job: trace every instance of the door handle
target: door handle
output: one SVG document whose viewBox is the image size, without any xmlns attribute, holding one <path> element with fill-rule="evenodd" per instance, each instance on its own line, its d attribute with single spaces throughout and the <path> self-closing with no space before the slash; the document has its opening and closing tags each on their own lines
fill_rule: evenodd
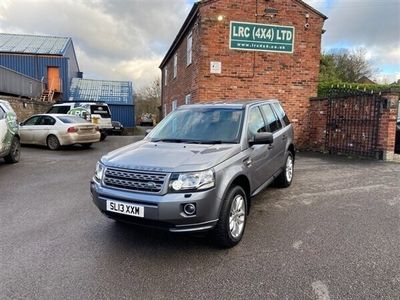
<svg viewBox="0 0 400 300">
<path fill-rule="evenodd" d="M 269 144 L 271 145 L 268 145 L 268 150 L 270 150 L 274 148 L 273 144 Z"/>
<path fill-rule="evenodd" d="M 287 140 L 287 135 L 283 135 L 282 139 L 285 140 Z"/>
</svg>

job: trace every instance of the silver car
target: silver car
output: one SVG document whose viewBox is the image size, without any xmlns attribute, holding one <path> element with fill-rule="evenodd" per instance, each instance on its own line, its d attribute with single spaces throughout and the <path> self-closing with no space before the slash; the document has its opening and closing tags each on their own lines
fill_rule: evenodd
<svg viewBox="0 0 400 300">
<path fill-rule="evenodd" d="M 172 232 L 185 232 L 210 231 L 215 242 L 224 247 L 231 247 L 237 244 L 242 238 L 251 204 L 251 199 L 274 181 L 279 187 L 287 187 L 293 182 L 295 150 L 293 136 L 293 128 L 279 102 L 275 100 L 229 104 L 207 104 L 182 106 L 171 113 L 160 123 L 141 141 L 116 150 L 102 157 L 97 164 L 94 177 L 91 182 L 91 192 L 94 203 L 102 213 L 115 220 L 149 226 L 164 228 Z"/>
<path fill-rule="evenodd" d="M 22 123 L 20 125 L 20 132 L 21 144 L 32 144 L 48 146 L 49 149 L 56 150 L 61 146 L 68 145 L 81 144 L 83 147 L 88 148 L 94 143 L 100 141 L 100 135 L 99 128 L 95 125 L 77 116 L 62 114 L 42 114 L 32 116 Z"/>
</svg>

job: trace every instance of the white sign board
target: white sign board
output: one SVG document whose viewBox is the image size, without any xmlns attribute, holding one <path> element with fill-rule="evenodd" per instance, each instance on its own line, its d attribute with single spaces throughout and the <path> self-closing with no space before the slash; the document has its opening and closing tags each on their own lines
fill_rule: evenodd
<svg viewBox="0 0 400 300">
<path fill-rule="evenodd" d="M 213 74 L 221 74 L 222 70 L 222 66 L 221 62 L 212 62 L 214 61 L 210 62 L 210 73 Z"/>
</svg>

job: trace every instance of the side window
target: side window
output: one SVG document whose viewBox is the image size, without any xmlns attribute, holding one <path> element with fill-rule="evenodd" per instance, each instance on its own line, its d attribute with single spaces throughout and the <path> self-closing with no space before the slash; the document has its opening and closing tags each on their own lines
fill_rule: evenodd
<svg viewBox="0 0 400 300">
<path fill-rule="evenodd" d="M 290 121 L 283 109 L 281 105 L 278 103 L 273 103 L 275 110 L 276 111 L 279 118 L 279 119 L 283 120 L 286 126 L 290 124 Z"/>
<path fill-rule="evenodd" d="M 174 111 L 177 107 L 177 100 L 173 100 L 172 103 L 172 111 Z"/>
<path fill-rule="evenodd" d="M 174 56 L 174 63 L 173 76 L 174 80 L 177 76 L 177 71 L 178 59 L 178 55 L 177 52 Z"/>
<path fill-rule="evenodd" d="M 39 120 L 39 116 L 35 116 L 33 117 L 32 117 L 26 121 L 25 120 L 24 125 L 36 125 L 38 120 Z"/>
<path fill-rule="evenodd" d="M 185 97 L 185 104 L 191 104 L 191 94 L 187 94 Z"/>
<path fill-rule="evenodd" d="M 187 41 L 186 56 L 186 65 L 189 66 L 192 62 L 192 48 L 193 44 L 192 33 L 191 31 L 187 37 Z"/>
<path fill-rule="evenodd" d="M 248 128 L 249 136 L 250 138 L 254 136 L 257 133 L 266 132 L 266 128 L 265 123 L 259 108 L 258 107 L 254 107 L 250 109 L 249 117 Z"/>
<path fill-rule="evenodd" d="M 282 128 L 282 124 L 273 110 L 271 106 L 272 105 L 266 104 L 268 105 L 264 105 L 261 107 L 265 116 L 267 124 L 267 125 L 272 133 L 276 132 L 277 131 Z"/>
<path fill-rule="evenodd" d="M 40 125 L 50 125 L 50 126 L 54 125 L 56 121 L 51 117 L 47 116 L 43 116 L 45 117 L 42 117 L 42 123 L 44 123 Z"/>
<path fill-rule="evenodd" d="M 2 107 L 0 107 L 0 120 L 2 120 L 6 118 L 6 114 Z"/>
</svg>

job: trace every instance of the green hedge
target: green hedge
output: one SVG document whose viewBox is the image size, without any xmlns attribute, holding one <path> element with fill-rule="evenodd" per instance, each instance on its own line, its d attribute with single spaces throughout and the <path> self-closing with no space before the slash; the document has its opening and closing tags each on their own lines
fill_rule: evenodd
<svg viewBox="0 0 400 300">
<path fill-rule="evenodd" d="M 400 89 L 400 84 L 363 84 L 353 83 L 333 82 L 323 82 L 318 84 L 318 97 L 324 97 L 328 96 L 331 89 L 333 88 L 336 90 L 340 89 L 347 90 L 352 89 L 356 89 L 368 91 L 379 92 L 392 90 L 396 90 L 399 91 Z"/>
</svg>

